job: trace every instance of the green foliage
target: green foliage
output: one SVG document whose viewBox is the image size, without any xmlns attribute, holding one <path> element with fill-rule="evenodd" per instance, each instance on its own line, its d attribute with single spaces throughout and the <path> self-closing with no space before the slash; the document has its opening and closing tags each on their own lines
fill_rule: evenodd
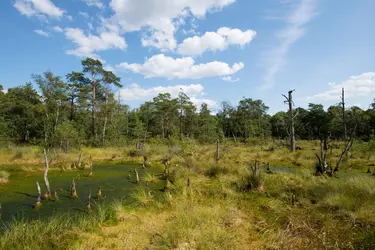
<svg viewBox="0 0 375 250">
<path fill-rule="evenodd" d="M 80 145 L 80 137 L 78 132 L 75 127 L 72 123 L 68 121 L 64 121 L 64 122 L 58 125 L 56 129 L 55 141 L 54 145 L 59 146 L 65 150 L 65 151 L 69 150 L 70 147 L 79 147 Z"/>
</svg>

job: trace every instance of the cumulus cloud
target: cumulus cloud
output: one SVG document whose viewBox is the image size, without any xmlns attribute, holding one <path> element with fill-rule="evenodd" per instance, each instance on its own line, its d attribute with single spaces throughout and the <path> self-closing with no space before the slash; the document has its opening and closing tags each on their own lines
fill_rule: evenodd
<svg viewBox="0 0 375 250">
<path fill-rule="evenodd" d="M 82 29 L 76 28 L 65 28 L 65 34 L 66 38 L 70 40 L 77 45 L 76 49 L 66 51 L 67 54 L 74 55 L 81 57 L 85 57 L 100 58 L 95 52 L 103 51 L 104 50 L 116 48 L 118 49 L 125 50 L 127 46 L 125 39 L 121 36 L 115 32 L 111 31 L 103 31 L 97 36 L 90 34 L 86 35 Z"/>
<path fill-rule="evenodd" d="M 34 30 L 35 33 L 42 36 L 46 37 L 50 37 L 48 36 L 50 35 L 42 30 Z"/>
<path fill-rule="evenodd" d="M 238 45 L 243 46 L 249 43 L 253 40 L 256 35 L 256 31 L 250 30 L 242 31 L 238 29 L 234 29 L 223 27 L 214 32 L 207 32 L 202 36 L 197 36 L 186 38 L 178 47 L 178 52 L 183 55 L 189 55 L 194 56 L 203 54 L 206 51 L 221 51 L 227 49 L 229 45 Z"/>
<path fill-rule="evenodd" d="M 96 7 L 101 9 L 105 7 L 104 6 L 102 2 L 100 1 L 102 0 L 81 0 L 84 2 L 89 6 L 91 7 L 92 6 Z"/>
<path fill-rule="evenodd" d="M 368 96 L 375 94 L 375 72 L 369 72 L 356 76 L 352 76 L 347 80 L 341 83 L 329 83 L 328 86 L 329 89 L 321 93 L 316 94 L 312 96 L 308 97 L 308 99 L 313 100 L 329 101 L 330 100 L 340 100 L 341 92 L 343 87 L 345 90 L 345 97 L 348 99 L 353 97 Z"/>
<path fill-rule="evenodd" d="M 164 77 L 171 79 L 177 78 L 182 79 L 198 79 L 206 77 L 221 76 L 225 76 L 233 74 L 241 70 L 244 66 L 243 62 L 236 63 L 231 67 L 226 63 L 218 61 L 210 62 L 209 63 L 195 64 L 194 59 L 190 57 L 186 57 L 174 59 L 174 58 L 167 56 L 163 54 L 159 54 L 153 56 L 145 61 L 143 64 L 138 64 L 134 63 L 130 64 L 125 62 L 116 66 L 120 68 L 132 71 L 132 72 L 141 74 L 145 76 L 145 78 Z"/>
<path fill-rule="evenodd" d="M 57 19 L 61 18 L 64 14 L 64 10 L 61 9 L 57 7 L 49 0 L 15 0 L 14 7 L 22 14 L 30 17 L 31 16 L 47 16 L 51 18 L 57 18 Z"/>
<path fill-rule="evenodd" d="M 236 82 L 240 80 L 239 78 L 234 79 L 233 80 L 231 76 L 224 76 L 226 77 L 222 77 L 222 80 L 230 82 Z"/>
<path fill-rule="evenodd" d="M 284 66 L 286 62 L 288 53 L 292 45 L 298 41 L 306 32 L 306 26 L 312 19 L 315 15 L 317 0 L 301 0 L 291 13 L 284 19 L 285 25 L 282 29 L 278 31 L 276 35 L 277 45 L 270 49 L 265 53 L 265 63 L 266 71 L 264 77 L 264 83 L 261 88 L 268 88 L 273 86 L 275 82 L 275 78 L 277 74 L 281 71 Z M 289 4 L 295 2 L 285 2 Z"/>
<path fill-rule="evenodd" d="M 55 26 L 51 28 L 56 32 L 63 32 L 63 29 L 62 28 L 58 26 Z"/>
<path fill-rule="evenodd" d="M 134 83 L 129 86 L 125 88 L 120 89 L 120 99 L 126 101 L 147 101 L 151 100 L 159 94 L 162 93 L 169 93 L 173 98 L 177 97 L 180 91 L 183 90 L 184 93 L 190 97 L 192 102 L 198 107 L 200 107 L 202 103 L 207 103 L 208 108 L 212 108 L 216 106 L 216 101 L 210 99 L 204 98 L 200 98 L 204 93 L 204 87 L 200 84 L 181 85 L 169 86 L 159 86 L 148 88 L 142 88 L 139 84 Z"/>
<path fill-rule="evenodd" d="M 178 1 L 172 0 L 140 0 L 136 1 L 120 0 L 111 0 L 110 5 L 115 14 L 110 19 L 106 20 L 106 25 L 114 25 L 119 26 L 122 32 L 138 31 L 142 29 L 147 30 L 144 35 L 142 42 L 143 46 L 151 46 L 163 50 L 171 50 L 176 48 L 177 44 L 174 35 L 177 28 L 184 23 L 183 21 L 188 15 L 199 18 L 203 18 L 209 11 L 220 10 L 226 6 L 235 2 L 237 0 L 182 0 Z"/>
</svg>

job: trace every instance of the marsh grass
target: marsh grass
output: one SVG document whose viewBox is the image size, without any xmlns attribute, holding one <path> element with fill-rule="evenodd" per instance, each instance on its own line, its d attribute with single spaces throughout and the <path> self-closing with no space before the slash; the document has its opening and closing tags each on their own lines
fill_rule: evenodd
<svg viewBox="0 0 375 250">
<path fill-rule="evenodd" d="M 24 220 L 17 220 L 8 225 L 8 230 L 3 230 L 0 235 L 0 249 L 46 249 L 50 248 L 91 249 L 241 249 L 375 249 L 375 177 L 365 173 L 367 169 L 367 146 L 363 144 L 353 148 L 352 158 L 345 162 L 337 177 L 314 176 L 315 153 L 318 152 L 319 143 L 301 141 L 297 143 L 303 150 L 292 153 L 272 142 L 252 140 L 246 145 L 226 141 L 225 150 L 218 164 L 214 164 L 215 145 L 196 145 L 190 141 L 181 146 L 175 145 L 175 149 L 182 151 L 184 155 L 173 157 L 169 166 L 174 188 L 164 193 L 157 188 L 151 189 L 151 195 L 144 186 L 144 182 L 152 183 L 162 175 L 162 165 L 159 173 L 145 173 L 141 182 L 128 196 L 108 204 L 94 205 L 91 217 L 84 213 L 80 213 L 57 215 L 45 220 L 28 223 Z M 128 162 L 142 163 L 142 157 L 130 157 L 129 152 L 135 145 L 124 148 L 82 149 L 85 161 L 91 152 L 96 163 L 104 162 L 119 166 Z M 156 145 L 145 144 L 150 160 L 156 163 L 171 150 L 164 144 L 158 141 Z M 41 160 L 27 151 L 17 163 L 37 169 L 33 164 Z M 252 176 L 247 170 L 247 165 L 255 160 L 261 162 L 261 178 Z M 256 186 L 263 185 L 263 191 L 239 192 L 237 188 L 241 183 Z M 58 161 L 71 163 L 71 159 L 77 159 L 78 151 L 58 154 Z M 335 162 L 341 148 L 334 148 L 329 160 Z M 267 162 L 271 163 L 272 174 L 266 174 L 263 164 Z M 4 162 L 9 164 L 14 152 L 1 153 L 7 156 Z M 277 171 L 282 167 L 291 167 L 297 171 L 291 172 Z M 186 161 L 186 155 L 194 162 L 192 167 Z M 111 161 L 112 154 L 116 154 L 116 158 Z M 161 180 L 154 185 L 163 185 Z M 273 147 L 273 151 L 264 150 Z"/>
</svg>

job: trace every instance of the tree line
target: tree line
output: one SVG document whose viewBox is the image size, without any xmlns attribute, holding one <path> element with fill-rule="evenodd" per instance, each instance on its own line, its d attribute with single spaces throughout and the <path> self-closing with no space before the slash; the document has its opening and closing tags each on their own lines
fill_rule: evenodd
<svg viewBox="0 0 375 250">
<path fill-rule="evenodd" d="M 289 111 L 285 112 L 281 111 L 273 115 L 268 114 L 269 107 L 261 100 L 255 100 L 245 97 L 235 106 L 223 101 L 217 113 L 213 114 L 204 102 L 198 109 L 182 90 L 175 99 L 168 93 L 163 93 L 134 109 L 120 102 L 114 91 L 114 87 L 121 87 L 120 80 L 113 72 L 105 70 L 99 60 L 87 58 L 82 61 L 82 71 L 69 73 L 64 77 L 56 76 L 51 72 L 46 72 L 41 75 L 33 75 L 32 80 L 24 85 L 9 89 L 3 94 L 3 88 L 0 84 L 0 143 L 24 143 L 57 147 L 65 149 L 82 145 L 93 146 L 118 146 L 130 139 L 146 140 L 150 139 L 193 138 L 202 142 L 213 142 L 218 139 L 229 138 L 246 141 L 255 138 L 276 138 L 285 139 L 291 136 Z M 299 107 L 294 109 L 294 126 L 296 139 L 323 139 L 329 137 L 339 139 L 346 137 L 346 128 L 356 129 L 356 137 L 365 140 L 371 139 L 375 128 L 375 102 L 366 111 L 354 106 L 347 109 L 340 103 L 325 110 L 323 105 L 310 103 L 307 109 Z"/>
</svg>

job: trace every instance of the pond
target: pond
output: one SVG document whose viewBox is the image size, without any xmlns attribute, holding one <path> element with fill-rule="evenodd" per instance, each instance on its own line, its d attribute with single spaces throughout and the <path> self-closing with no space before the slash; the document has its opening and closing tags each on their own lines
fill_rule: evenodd
<svg viewBox="0 0 375 250">
<path fill-rule="evenodd" d="M 59 201 L 47 200 L 42 200 L 42 205 L 40 209 L 35 210 L 33 207 L 37 199 L 37 191 L 36 182 L 39 182 L 43 195 L 46 189 L 44 183 L 43 172 L 20 172 L 12 173 L 7 184 L 0 185 L 0 203 L 2 207 L 1 215 L 2 221 L 7 221 L 13 218 L 38 219 L 44 216 L 50 216 L 58 212 L 78 212 L 87 211 L 88 197 L 91 190 L 92 197 L 92 203 L 108 203 L 115 199 L 129 200 L 131 194 L 137 186 L 145 185 L 141 178 L 148 172 L 156 176 L 162 174 L 162 167 L 151 167 L 146 169 L 135 165 L 102 165 L 94 167 L 92 176 L 88 176 L 89 170 L 71 170 L 62 172 L 60 171 L 49 171 L 48 177 L 53 195 L 56 190 Z M 70 190 L 73 178 L 74 178 L 78 195 L 78 199 L 72 199 Z M 150 183 L 149 188 L 158 192 L 162 186 L 162 182 L 160 181 L 154 184 Z M 134 169 L 137 169 L 141 180 L 141 184 L 135 184 L 136 179 Z M 97 199 L 97 191 L 100 186 L 102 190 L 102 199 Z"/>
</svg>

